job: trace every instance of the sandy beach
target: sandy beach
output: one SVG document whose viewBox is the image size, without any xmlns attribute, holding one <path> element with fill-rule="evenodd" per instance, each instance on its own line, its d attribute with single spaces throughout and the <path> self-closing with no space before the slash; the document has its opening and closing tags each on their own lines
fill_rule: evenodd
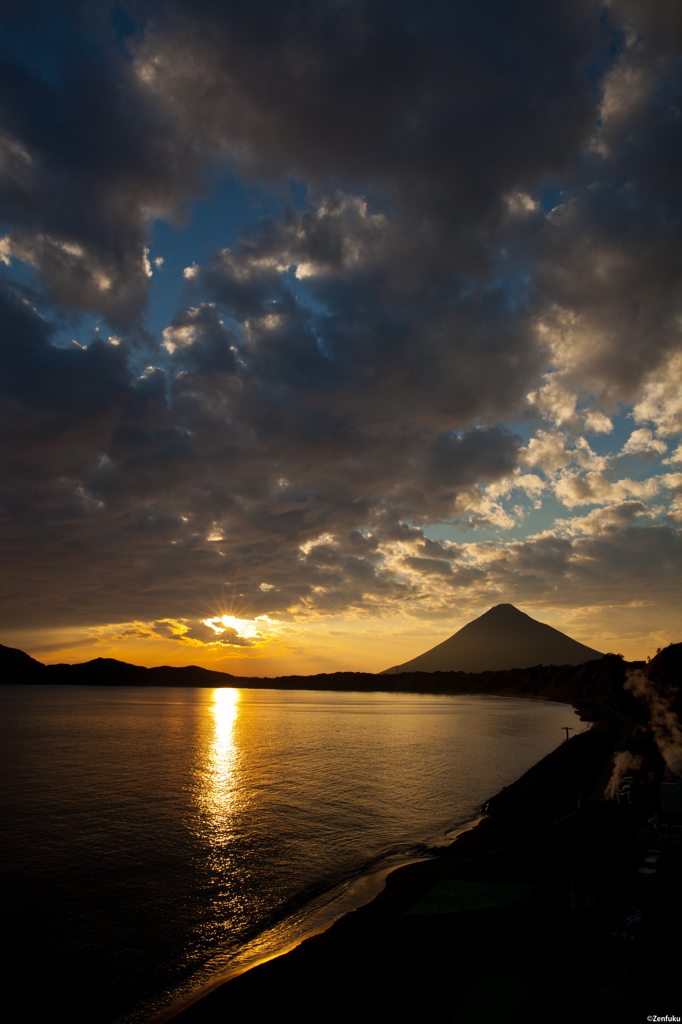
<svg viewBox="0 0 682 1024">
<path fill-rule="evenodd" d="M 680 1013 L 675 950 L 679 948 L 682 897 L 676 851 L 664 851 L 660 877 L 645 880 L 637 872 L 653 840 L 638 809 L 595 800 L 595 789 L 609 765 L 621 724 L 616 720 L 570 739 L 490 802 L 487 817 L 429 860 L 394 870 L 380 896 L 287 954 L 259 966 L 221 986 L 182 1011 L 162 1016 L 186 1024 L 211 1024 L 244 1016 L 264 1021 L 292 1014 L 300 1021 L 420 1020 L 430 1016 L 458 1023 L 527 1020 L 626 1022 L 645 1020 L 648 1014 Z"/>
</svg>

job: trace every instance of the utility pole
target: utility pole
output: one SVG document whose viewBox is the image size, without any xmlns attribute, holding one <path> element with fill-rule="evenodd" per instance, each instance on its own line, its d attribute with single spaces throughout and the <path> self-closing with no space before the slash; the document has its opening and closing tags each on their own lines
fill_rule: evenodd
<svg viewBox="0 0 682 1024">
<path fill-rule="evenodd" d="M 566 726 L 562 727 L 561 728 L 566 731 L 566 741 L 568 741 L 569 737 L 569 731 L 574 731 L 574 727 L 564 727 Z"/>
</svg>

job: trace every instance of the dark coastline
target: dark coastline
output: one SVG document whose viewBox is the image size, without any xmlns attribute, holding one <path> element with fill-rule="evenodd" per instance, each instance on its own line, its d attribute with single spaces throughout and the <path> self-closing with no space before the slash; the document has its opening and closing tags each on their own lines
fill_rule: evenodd
<svg viewBox="0 0 682 1024">
<path fill-rule="evenodd" d="M 676 854 L 669 854 L 673 869 L 662 888 L 660 878 L 645 890 L 637 870 L 653 840 L 635 809 L 596 799 L 595 786 L 609 767 L 622 724 L 616 717 L 565 742 L 517 781 L 489 801 L 487 817 L 429 860 L 398 869 L 388 877 L 385 889 L 372 902 L 337 921 L 328 931 L 222 985 L 185 1009 L 154 1017 L 157 1024 L 172 1019 L 185 1024 L 212 1024 L 245 1016 L 264 1021 L 292 1015 L 300 1022 L 446 1019 L 454 1022 L 534 1020 L 626 1022 L 644 1020 L 649 1012 L 679 1013 L 677 962 L 682 897 Z M 494 908 L 420 915 L 405 913 L 439 882 L 523 883 L 534 889 L 521 903 Z M 634 912 L 643 920 L 628 924 Z"/>
</svg>

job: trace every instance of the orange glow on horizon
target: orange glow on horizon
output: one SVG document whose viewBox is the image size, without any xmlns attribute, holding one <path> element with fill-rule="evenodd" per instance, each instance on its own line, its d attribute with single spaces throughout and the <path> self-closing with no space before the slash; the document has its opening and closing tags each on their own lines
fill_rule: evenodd
<svg viewBox="0 0 682 1024">
<path fill-rule="evenodd" d="M 276 622 L 265 618 L 245 619 L 229 611 L 199 621 L 169 619 L 65 629 L 26 629 L 0 635 L 1 644 L 20 649 L 43 663 L 79 663 L 102 657 L 147 667 L 196 665 L 240 677 L 269 677 L 352 671 L 380 672 L 396 664 L 402 664 L 442 642 L 488 608 L 474 608 L 435 622 L 411 619 L 332 618 L 325 620 Z M 526 605 L 520 609 L 595 649 L 622 653 L 627 660 L 644 660 L 669 643 L 679 641 L 679 627 L 675 609 L 622 607 L 607 609 L 588 608 L 566 609 L 536 608 Z"/>
</svg>

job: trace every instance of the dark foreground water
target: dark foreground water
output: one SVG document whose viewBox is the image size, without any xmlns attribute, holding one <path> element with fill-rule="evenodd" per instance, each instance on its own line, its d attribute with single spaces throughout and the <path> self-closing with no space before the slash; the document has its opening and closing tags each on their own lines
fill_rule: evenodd
<svg viewBox="0 0 682 1024">
<path fill-rule="evenodd" d="M 475 815 L 482 801 L 516 778 L 563 740 L 562 726 L 583 727 L 570 707 L 518 699 L 235 689 L 167 689 L 17 686 L 0 686 L 2 761 L 3 930 L 9 947 L 5 976 L 26 1004 L 25 1020 L 66 1018 L 73 1024 L 142 1021 L 190 989 L 285 947 L 302 934 L 366 899 L 378 871 L 411 858 Z"/>
</svg>

